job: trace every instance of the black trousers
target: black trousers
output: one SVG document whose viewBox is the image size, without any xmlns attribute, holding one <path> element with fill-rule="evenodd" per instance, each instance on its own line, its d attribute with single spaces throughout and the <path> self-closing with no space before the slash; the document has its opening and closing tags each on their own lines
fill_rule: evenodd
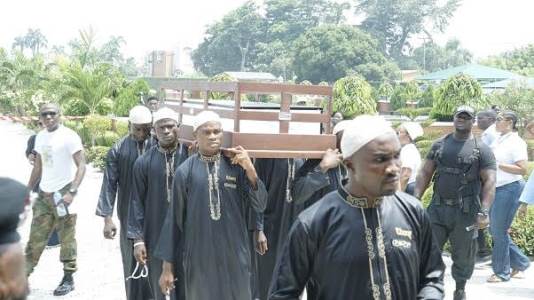
<svg viewBox="0 0 534 300">
<path fill-rule="evenodd" d="M 469 213 L 465 213 L 462 207 L 458 205 L 452 206 L 442 204 L 438 205 L 431 203 L 427 209 L 432 225 L 433 235 L 441 251 L 448 240 L 451 247 L 451 257 L 453 262 L 451 274 L 456 282 L 466 282 L 472 275 L 474 269 L 476 250 L 477 252 L 477 242 L 478 230 L 465 230 L 476 223 L 476 211 L 471 208 Z"/>
</svg>

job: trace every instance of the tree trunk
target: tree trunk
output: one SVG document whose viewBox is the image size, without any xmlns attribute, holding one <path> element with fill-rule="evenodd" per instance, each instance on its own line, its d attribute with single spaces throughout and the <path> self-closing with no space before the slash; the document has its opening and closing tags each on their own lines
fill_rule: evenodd
<svg viewBox="0 0 534 300">
<path fill-rule="evenodd" d="M 245 71 L 246 56 L 248 52 L 250 43 L 250 39 L 249 41 L 248 39 L 245 47 L 241 47 L 240 45 L 241 54 L 241 58 L 240 71 Z"/>
</svg>

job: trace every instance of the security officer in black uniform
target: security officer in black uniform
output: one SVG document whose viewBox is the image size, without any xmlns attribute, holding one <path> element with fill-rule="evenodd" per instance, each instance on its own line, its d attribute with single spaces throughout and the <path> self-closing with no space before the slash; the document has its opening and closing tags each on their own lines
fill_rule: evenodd
<svg viewBox="0 0 534 300">
<path fill-rule="evenodd" d="M 415 196 L 420 200 L 432 179 L 433 183 L 433 195 L 432 200 L 427 210 L 432 223 L 433 233 L 438 245 L 442 250 L 446 241 L 450 240 L 452 260 L 452 275 L 456 283 L 456 289 L 454 295 L 454 300 L 466 299 L 465 290 L 466 281 L 470 278 L 474 270 L 478 229 L 487 227 L 489 223 L 488 213 L 494 198 L 496 166 L 495 157 L 489 147 L 473 136 L 472 129 L 475 122 L 475 112 L 471 107 L 461 106 L 456 111 L 454 117 L 454 132 L 443 137 L 434 142 L 416 179 Z"/>
</svg>

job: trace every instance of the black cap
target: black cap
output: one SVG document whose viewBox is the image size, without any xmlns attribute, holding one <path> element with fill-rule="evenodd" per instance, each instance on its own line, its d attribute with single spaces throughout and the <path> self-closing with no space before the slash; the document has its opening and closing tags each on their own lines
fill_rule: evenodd
<svg viewBox="0 0 534 300">
<path fill-rule="evenodd" d="M 475 111 L 472 107 L 463 105 L 465 106 L 462 106 L 458 107 L 455 113 L 455 116 L 461 113 L 466 113 L 472 117 L 473 119 L 475 116 Z"/>
<path fill-rule="evenodd" d="M 25 204 L 29 202 L 29 191 L 26 186 L 10 178 L 0 177 L 0 244 L 14 243 L 19 241 L 20 237 L 17 232 L 17 228 L 20 220 L 20 216 L 24 211 Z"/>
</svg>

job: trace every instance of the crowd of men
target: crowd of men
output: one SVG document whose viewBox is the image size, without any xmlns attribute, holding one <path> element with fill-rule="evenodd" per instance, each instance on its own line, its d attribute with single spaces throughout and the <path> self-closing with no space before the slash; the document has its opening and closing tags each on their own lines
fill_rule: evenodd
<svg viewBox="0 0 534 300">
<path fill-rule="evenodd" d="M 221 120 L 215 112 L 204 111 L 195 116 L 193 126 L 195 141 L 192 145 L 181 144 L 178 138 L 181 125 L 177 113 L 166 107 L 159 108 L 157 99 L 151 98 L 146 105 L 133 107 L 129 115 L 129 133 L 118 141 L 108 153 L 96 214 L 104 219 L 104 238 L 113 239 L 118 232 L 127 299 L 239 299 L 299 299 L 305 288 L 309 299 L 444 299 L 444 266 L 442 252 L 446 240 L 451 244 L 452 274 L 456 284 L 454 299 L 466 299 L 465 287 L 473 272 L 477 249 L 477 237 L 493 218 L 501 220 L 501 215 L 490 210 L 495 201 L 498 167 L 520 175 L 522 162 L 502 164 L 487 144 L 488 131 L 478 140 L 472 132 L 475 119 L 486 128 L 485 116 L 496 117 L 488 110 L 478 115 L 469 107 L 459 107 L 454 115 L 454 132 L 435 141 L 422 163 L 413 143 L 423 130 L 408 122 L 395 131 L 383 117 L 363 115 L 351 120 L 337 120 L 334 129 L 336 149 L 327 149 L 322 159 L 252 159 L 242 146 L 223 150 L 223 129 Z M 85 174 L 85 160 L 80 139 L 75 132 L 59 124 L 60 108 L 53 103 L 40 108 L 40 119 L 45 128 L 36 136 L 34 165 L 28 188 L 33 189 L 40 179 L 37 199 L 34 204 L 30 238 L 25 251 L 27 277 L 31 274 L 54 228 L 59 234 L 64 275 L 53 295 L 66 295 L 74 289 L 73 274 L 76 270 L 76 194 Z M 504 239 L 494 241 L 500 255 L 511 249 L 513 258 L 494 267 L 495 275 L 488 282 L 506 281 L 529 266 Z M 21 277 L 19 288 L 10 291 L 0 275 L 0 299 L 23 299 L 27 289 L 26 275 Z M 509 114 L 501 118 L 498 129 L 504 136 L 515 128 L 513 116 Z M 419 201 L 432 181 L 434 197 L 426 210 Z M 492 228 L 492 236 L 498 236 L 508 226 L 503 221 Z M 28 192 L 19 186 L 17 197 L 27 198 Z M 115 209 L 119 222 L 119 228 L 113 223 Z M 8 242 L 16 242 L 18 237 L 10 234 Z M 0 251 L 0 267 L 5 256 Z"/>
</svg>

